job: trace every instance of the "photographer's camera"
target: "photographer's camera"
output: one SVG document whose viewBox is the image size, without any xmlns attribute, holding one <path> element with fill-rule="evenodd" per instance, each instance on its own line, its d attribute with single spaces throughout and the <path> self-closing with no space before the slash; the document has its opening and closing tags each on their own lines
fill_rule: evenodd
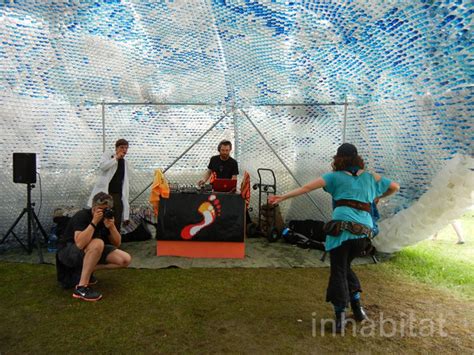
<svg viewBox="0 0 474 355">
<path fill-rule="evenodd" d="M 104 218 L 110 219 L 114 218 L 114 213 L 113 209 L 109 208 L 105 208 L 103 211 Z"/>
</svg>

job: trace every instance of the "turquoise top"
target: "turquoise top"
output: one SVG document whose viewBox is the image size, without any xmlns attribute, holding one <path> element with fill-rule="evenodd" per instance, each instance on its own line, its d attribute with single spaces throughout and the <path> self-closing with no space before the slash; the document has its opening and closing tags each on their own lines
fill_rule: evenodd
<svg viewBox="0 0 474 355">
<path fill-rule="evenodd" d="M 367 203 L 372 203 L 376 197 L 380 196 L 388 190 L 391 180 L 383 176 L 378 183 L 372 174 L 365 171 L 358 176 L 352 176 L 343 171 L 337 171 L 325 174 L 322 177 L 326 185 L 323 189 L 331 194 L 335 201 L 343 199 L 354 200 Z M 340 206 L 333 209 L 332 220 L 350 221 L 366 225 L 373 229 L 373 222 L 370 213 L 345 206 Z M 347 231 L 343 231 L 338 237 L 327 236 L 325 246 L 326 252 L 339 246 L 346 240 L 366 237 L 366 235 L 355 235 Z"/>
</svg>

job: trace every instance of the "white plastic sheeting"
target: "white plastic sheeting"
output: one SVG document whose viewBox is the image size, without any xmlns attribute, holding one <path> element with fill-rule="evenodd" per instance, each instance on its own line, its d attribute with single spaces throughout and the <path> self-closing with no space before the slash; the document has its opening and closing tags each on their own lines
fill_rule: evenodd
<svg viewBox="0 0 474 355">
<path fill-rule="evenodd" d="M 224 114 L 229 115 L 166 173 L 171 181 L 188 184 L 196 183 L 221 138 L 231 139 L 235 145 L 234 154 L 243 170 L 248 170 L 254 183 L 258 167 L 272 168 L 276 171 L 278 192 L 286 191 L 297 186 L 295 179 L 304 183 L 330 170 L 331 157 L 344 138 L 357 146 L 370 169 L 400 182 L 402 190 L 380 207 L 385 227 L 379 240 L 393 249 L 416 242 L 432 232 L 422 231 L 418 213 L 406 213 L 437 189 L 432 180 L 444 164 L 455 156 L 472 154 L 473 131 L 472 26 L 472 1 L 368 1 L 364 0 L 228 1 L 206 0 L 174 1 L 118 0 L 85 0 L 63 1 L 3 1 L 0 5 L 0 193 L 3 202 L 0 208 L 0 235 L 5 232 L 26 205 L 26 186 L 12 183 L 12 152 L 36 152 L 41 180 L 33 191 L 35 209 L 45 227 L 50 228 L 53 208 L 64 205 L 83 206 L 92 188 L 102 149 L 102 102 L 206 103 L 211 106 L 106 106 L 106 148 L 112 148 L 115 139 L 123 137 L 130 141 L 129 159 L 135 167 L 130 194 L 134 197 L 152 181 L 153 169 L 167 167 Z M 282 205 L 286 219 L 329 219 L 332 202 L 326 193 L 319 191 Z M 390 247 L 388 235 L 399 226 L 388 222 L 395 216 L 417 227 L 405 230 L 404 243 L 395 236 Z M 427 227 L 446 223 L 443 212 L 424 209 Z M 465 203 L 453 207 L 441 203 L 452 215 L 461 213 Z M 135 207 L 148 203 L 146 192 L 135 203 Z M 347 112 L 340 104 L 347 100 Z M 251 205 L 257 209 L 255 195 Z"/>
<path fill-rule="evenodd" d="M 423 240 L 434 234 L 458 217 L 474 205 L 474 160 L 471 156 L 456 155 L 453 159 L 447 162 L 433 179 L 427 192 L 409 207 L 390 218 L 383 220 L 380 224 L 380 234 L 374 240 L 374 244 L 379 251 L 390 253 Z"/>
</svg>

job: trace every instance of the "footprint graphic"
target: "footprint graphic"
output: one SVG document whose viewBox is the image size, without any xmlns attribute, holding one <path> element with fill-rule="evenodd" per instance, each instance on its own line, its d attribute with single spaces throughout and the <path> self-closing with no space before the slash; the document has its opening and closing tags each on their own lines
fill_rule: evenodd
<svg viewBox="0 0 474 355">
<path fill-rule="evenodd" d="M 197 223 L 186 226 L 182 229 L 181 234 L 181 238 L 187 240 L 192 239 L 199 231 L 208 226 L 212 224 L 215 220 L 216 216 L 220 216 L 221 208 L 220 202 L 215 195 L 209 195 L 208 201 L 204 201 L 198 208 L 198 212 L 203 216 L 203 220 Z"/>
</svg>

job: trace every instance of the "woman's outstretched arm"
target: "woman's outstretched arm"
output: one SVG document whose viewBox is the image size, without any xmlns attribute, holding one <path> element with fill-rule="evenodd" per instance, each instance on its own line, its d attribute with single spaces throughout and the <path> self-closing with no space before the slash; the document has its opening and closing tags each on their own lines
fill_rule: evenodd
<svg viewBox="0 0 474 355">
<path fill-rule="evenodd" d="M 320 177 L 310 182 L 299 188 L 293 190 L 282 195 L 278 195 L 270 196 L 268 200 L 269 203 L 274 205 L 279 203 L 287 199 L 301 195 L 309 192 L 316 189 L 324 187 L 326 185 L 324 180 Z"/>
</svg>

